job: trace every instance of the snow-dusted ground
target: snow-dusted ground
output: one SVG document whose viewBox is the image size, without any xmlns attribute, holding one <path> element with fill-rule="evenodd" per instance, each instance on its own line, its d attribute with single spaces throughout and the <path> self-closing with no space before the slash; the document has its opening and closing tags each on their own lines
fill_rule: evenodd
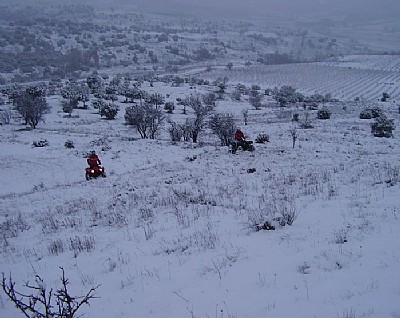
<svg viewBox="0 0 400 318">
<path fill-rule="evenodd" d="M 220 77 L 228 77 L 231 82 L 239 82 L 245 84 L 258 84 L 262 86 L 267 86 L 272 88 L 276 86 L 289 85 L 301 90 L 309 94 L 318 93 L 326 94 L 331 93 L 333 97 L 343 100 L 365 99 L 368 100 L 379 100 L 382 96 L 383 91 L 389 93 L 393 100 L 399 99 L 400 95 L 400 55 L 372 55 L 368 56 L 352 55 L 333 62 L 310 63 L 279 65 L 258 65 L 247 67 L 235 65 L 231 71 L 226 68 L 216 68 L 210 72 L 203 72 L 201 76 L 213 78 Z"/>
<path fill-rule="evenodd" d="M 141 140 L 131 127 L 124 125 L 124 104 L 115 121 L 102 120 L 93 109 L 76 111 L 77 118 L 64 118 L 60 112 L 59 99 L 52 96 L 49 101 L 54 110 L 35 131 L 27 131 L 18 123 L 0 126 L 0 216 L 0 272 L 11 273 L 19 288 L 38 273 L 50 287 L 58 288 L 62 265 L 70 281 L 72 294 L 83 295 L 92 287 L 101 284 L 89 307 L 81 307 L 85 317 L 199 317 L 225 318 L 294 317 L 352 318 L 357 317 L 400 317 L 400 265 L 399 130 L 389 139 L 374 138 L 370 131 L 370 121 L 357 118 L 365 104 L 331 105 L 331 120 L 317 120 L 312 111 L 314 129 L 297 131 L 299 136 L 294 149 L 290 132 L 294 125 L 281 109 L 250 110 L 249 125 L 241 124 L 241 110 L 250 106 L 246 103 L 220 102 L 217 110 L 237 113 L 238 123 L 251 140 L 264 133 L 270 135 L 270 143 L 256 145 L 256 151 L 231 154 L 208 131 L 202 135 L 200 144 L 182 143 L 172 144 L 165 131 L 158 140 Z M 107 178 L 89 181 L 84 179 L 85 155 L 92 148 L 98 152 L 108 174 Z M 295 212 L 297 217 L 292 226 L 277 227 L 275 231 L 255 231 L 251 224 L 271 219 L 285 212 Z M 9 318 L 21 316 L 2 292 L 0 298 L 0 316 Z M 381 105 L 399 128 L 400 118 L 395 103 L 389 102 Z M 171 88 L 157 84 L 155 88 L 164 94 L 190 94 L 189 87 Z M 33 148 L 31 142 L 46 138 L 50 146 Z M 66 149 L 63 143 L 72 139 L 76 148 Z M 172 118 L 176 121 L 183 116 L 177 108 Z M 254 173 L 247 173 L 248 168 L 256 168 Z M 296 109 L 302 119 L 304 110 Z"/>
</svg>

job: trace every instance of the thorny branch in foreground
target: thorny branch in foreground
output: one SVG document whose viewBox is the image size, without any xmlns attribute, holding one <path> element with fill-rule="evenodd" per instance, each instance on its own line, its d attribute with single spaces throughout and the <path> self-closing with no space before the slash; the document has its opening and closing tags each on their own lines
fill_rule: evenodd
<svg viewBox="0 0 400 318">
<path fill-rule="evenodd" d="M 71 296 L 68 289 L 69 281 L 65 276 L 65 270 L 61 267 L 62 272 L 61 283 L 61 287 L 54 292 L 52 288 L 48 290 L 44 281 L 39 275 L 36 275 L 35 280 L 35 284 L 31 284 L 27 282 L 23 285 L 31 292 L 27 294 L 20 292 L 15 289 L 15 284 L 10 273 L 8 280 L 3 272 L 0 286 L 8 297 L 23 314 L 26 318 L 77 318 L 76 314 L 80 307 L 85 304 L 88 305 L 90 300 L 96 298 L 95 293 L 100 286 L 93 287 L 87 292 L 85 296 Z M 55 296 L 55 306 L 53 301 Z"/>
</svg>

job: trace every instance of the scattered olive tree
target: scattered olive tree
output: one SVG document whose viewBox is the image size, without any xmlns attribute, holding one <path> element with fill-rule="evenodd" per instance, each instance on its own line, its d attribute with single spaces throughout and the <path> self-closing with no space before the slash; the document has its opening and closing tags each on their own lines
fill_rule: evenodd
<svg viewBox="0 0 400 318">
<path fill-rule="evenodd" d="M 283 107 L 288 105 L 292 105 L 302 101 L 304 100 L 304 96 L 300 93 L 296 91 L 296 89 L 291 86 L 283 86 L 280 88 L 275 88 L 273 92 L 275 100 Z"/>
<path fill-rule="evenodd" d="M 100 114 L 102 118 L 104 116 L 105 118 L 110 120 L 115 119 L 116 115 L 118 114 L 119 108 L 117 105 L 109 103 L 106 104 L 101 106 L 100 110 Z"/>
<path fill-rule="evenodd" d="M 155 139 L 159 131 L 164 123 L 165 117 L 162 110 L 158 109 L 154 109 L 151 105 L 145 103 L 143 106 L 137 105 L 132 106 L 126 108 L 125 116 L 125 120 L 127 124 L 131 125 L 136 128 L 142 139 L 146 138 Z"/>
<path fill-rule="evenodd" d="M 234 135 L 235 129 L 235 125 L 234 118 L 232 114 L 227 114 L 215 113 L 217 114 L 212 115 L 209 122 L 210 129 L 217 135 L 221 142 L 222 147 L 223 146 L 229 146 L 232 141 Z"/>
<path fill-rule="evenodd" d="M 44 120 L 44 114 L 48 113 L 50 109 L 45 97 L 45 91 L 42 87 L 36 86 L 31 86 L 22 91 L 18 96 L 15 101 L 16 109 L 21 116 L 24 120 L 26 124 L 30 125 L 34 130 L 39 122 Z"/>
</svg>

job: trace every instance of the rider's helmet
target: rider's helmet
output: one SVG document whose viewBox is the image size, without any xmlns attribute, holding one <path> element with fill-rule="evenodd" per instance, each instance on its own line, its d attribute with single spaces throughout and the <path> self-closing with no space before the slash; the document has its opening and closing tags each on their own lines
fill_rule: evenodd
<svg viewBox="0 0 400 318">
<path fill-rule="evenodd" d="M 96 154 L 95 150 L 91 150 L 93 151 L 90 151 L 91 156 L 92 155 L 96 155 Z"/>
</svg>

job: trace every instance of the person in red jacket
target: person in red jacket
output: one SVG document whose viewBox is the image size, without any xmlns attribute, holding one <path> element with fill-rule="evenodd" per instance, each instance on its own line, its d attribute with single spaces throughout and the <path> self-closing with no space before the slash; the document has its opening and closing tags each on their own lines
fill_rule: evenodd
<svg viewBox="0 0 400 318">
<path fill-rule="evenodd" d="M 243 132 L 239 129 L 237 129 L 235 133 L 235 140 L 239 141 L 237 142 L 241 142 L 245 141 L 245 137 Z"/>
<path fill-rule="evenodd" d="M 91 168 L 98 167 L 96 166 L 101 165 L 101 162 L 95 151 L 93 151 L 95 150 L 91 151 L 87 158 L 87 162 L 90 167 Z"/>
</svg>

